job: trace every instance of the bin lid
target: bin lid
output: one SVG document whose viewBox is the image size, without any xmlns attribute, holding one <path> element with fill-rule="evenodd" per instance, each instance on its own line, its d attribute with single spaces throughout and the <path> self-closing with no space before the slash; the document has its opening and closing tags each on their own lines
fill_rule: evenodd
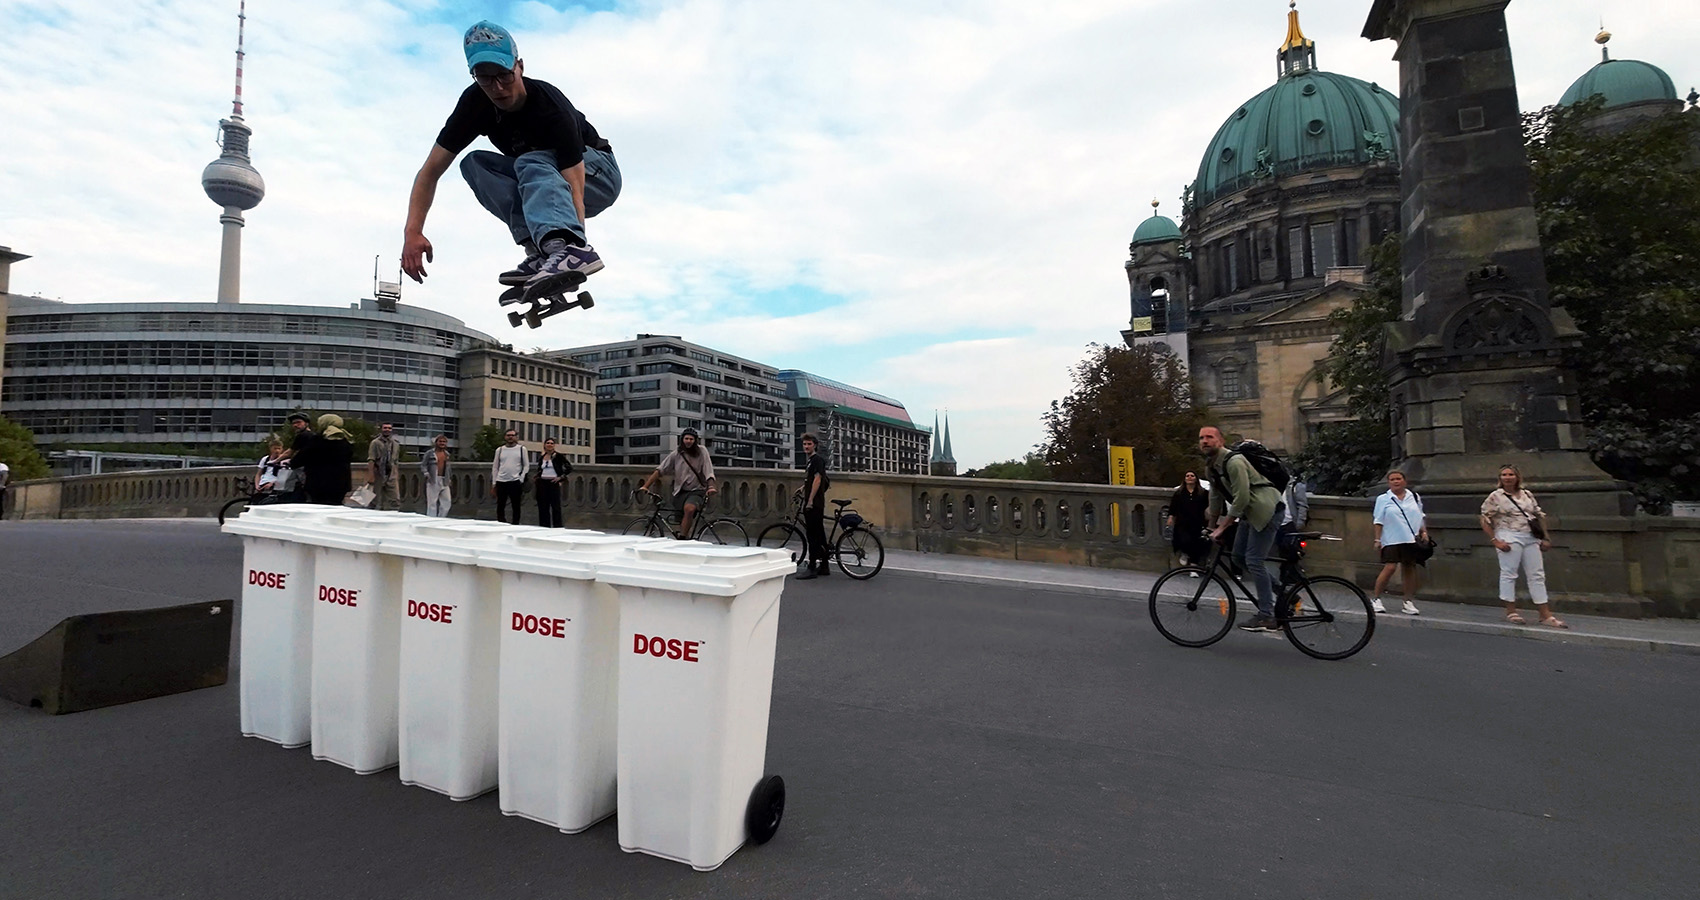
<svg viewBox="0 0 1700 900">
<path fill-rule="evenodd" d="M 379 551 L 387 554 L 419 559 L 469 565 L 477 565 L 476 549 L 493 545 L 515 535 L 545 530 L 535 526 L 521 526 L 494 521 L 429 519 L 424 522 L 415 523 L 403 533 L 379 538 Z"/>
<path fill-rule="evenodd" d="M 620 586 L 655 588 L 716 596 L 734 596 L 743 594 L 759 582 L 793 573 L 797 567 L 789 552 L 782 550 L 719 545 L 690 541 L 660 541 L 651 544 L 629 547 L 617 558 L 599 566 L 596 575 L 598 581 Z"/>
<path fill-rule="evenodd" d="M 227 533 L 256 537 L 277 537 L 281 539 L 293 539 L 288 535 L 275 532 L 276 527 L 300 527 L 308 523 L 321 522 L 332 516 L 351 515 L 390 518 L 397 514 L 386 512 L 378 512 L 347 507 L 313 504 L 279 503 L 247 507 L 238 517 L 228 520 L 221 530 Z"/>
<path fill-rule="evenodd" d="M 412 513 L 384 512 L 351 508 L 336 508 L 337 512 L 320 517 L 312 517 L 296 520 L 288 526 L 293 533 L 289 539 L 315 546 L 361 552 L 378 552 L 381 537 L 402 533 L 427 517 Z"/>
<path fill-rule="evenodd" d="M 583 580 L 594 580 L 598 566 L 619 557 L 627 548 L 655 543 L 672 543 L 668 540 L 632 535 L 617 535 L 585 530 L 538 529 L 531 532 L 507 535 L 502 541 L 477 548 L 478 564 L 487 568 Z"/>
</svg>

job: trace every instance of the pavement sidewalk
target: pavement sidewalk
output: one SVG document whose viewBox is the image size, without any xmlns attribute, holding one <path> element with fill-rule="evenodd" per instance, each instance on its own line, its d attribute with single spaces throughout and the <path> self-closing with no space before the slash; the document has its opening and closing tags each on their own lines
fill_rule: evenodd
<svg viewBox="0 0 1700 900">
<path fill-rule="evenodd" d="M 1502 607 L 1420 600 L 1421 615 L 1409 616 L 1394 612 L 1376 617 L 1379 627 L 1427 628 L 1646 651 L 1700 655 L 1700 620 L 1660 618 L 1639 620 L 1566 613 L 1559 614 L 1570 627 L 1564 630 L 1535 625 L 1536 615 L 1527 602 L 1520 600 L 1520 609 L 1530 624 L 1520 626 L 1504 622 Z M 885 571 L 938 580 L 1009 587 L 1027 584 L 1053 591 L 1119 597 L 1143 603 L 1160 572 L 1156 573 L 887 549 Z M 1390 610 L 1396 609 L 1398 597 L 1394 595 Z"/>
</svg>

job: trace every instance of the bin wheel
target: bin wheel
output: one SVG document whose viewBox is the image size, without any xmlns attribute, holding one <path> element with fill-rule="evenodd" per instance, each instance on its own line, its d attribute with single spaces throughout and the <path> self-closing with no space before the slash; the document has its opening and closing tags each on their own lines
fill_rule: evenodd
<svg viewBox="0 0 1700 900">
<path fill-rule="evenodd" d="M 774 775 L 765 778 L 757 784 L 750 799 L 746 815 L 746 825 L 750 842 L 755 845 L 766 844 L 777 832 L 784 812 L 785 800 L 785 786 L 782 777 Z"/>
</svg>

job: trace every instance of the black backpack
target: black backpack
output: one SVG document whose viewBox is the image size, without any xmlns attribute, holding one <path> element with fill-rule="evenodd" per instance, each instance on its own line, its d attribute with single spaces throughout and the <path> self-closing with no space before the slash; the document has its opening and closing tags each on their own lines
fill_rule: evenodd
<svg viewBox="0 0 1700 900">
<path fill-rule="evenodd" d="M 1229 448 L 1228 456 L 1223 459 L 1223 472 L 1225 473 L 1228 459 L 1235 455 L 1243 456 L 1259 474 L 1263 476 L 1277 491 L 1285 491 L 1291 479 L 1290 475 L 1284 463 L 1266 446 L 1254 440 L 1243 440 Z"/>
</svg>

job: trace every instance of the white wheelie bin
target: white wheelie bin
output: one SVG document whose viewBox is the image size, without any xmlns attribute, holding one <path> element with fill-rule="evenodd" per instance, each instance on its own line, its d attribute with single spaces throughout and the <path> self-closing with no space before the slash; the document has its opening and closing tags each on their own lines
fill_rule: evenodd
<svg viewBox="0 0 1700 900">
<path fill-rule="evenodd" d="M 500 808 L 504 814 L 524 817 L 574 834 L 613 814 L 616 806 L 616 684 L 619 614 L 616 589 L 594 581 L 598 565 L 618 557 L 628 547 L 666 542 L 651 538 L 553 530 L 518 536 L 477 551 L 481 567 L 498 572 L 501 586 L 499 699 L 498 706 Z"/>
<path fill-rule="evenodd" d="M 783 781 L 765 774 L 765 756 L 780 598 L 786 577 L 796 569 L 787 551 L 672 541 L 627 549 L 619 559 L 598 566 L 597 580 L 618 588 L 620 609 L 618 720 L 618 831 L 621 848 L 687 863 L 701 871 L 716 869 L 747 840 L 759 844 L 772 837 L 784 809 Z"/>
<path fill-rule="evenodd" d="M 457 801 L 476 797 L 497 787 L 497 678 L 500 614 L 500 574 L 477 566 L 477 551 L 517 535 L 546 529 L 484 521 L 427 519 L 379 539 L 379 552 L 401 560 L 403 613 L 400 632 L 399 731 L 399 780 L 441 793 Z"/>
</svg>

